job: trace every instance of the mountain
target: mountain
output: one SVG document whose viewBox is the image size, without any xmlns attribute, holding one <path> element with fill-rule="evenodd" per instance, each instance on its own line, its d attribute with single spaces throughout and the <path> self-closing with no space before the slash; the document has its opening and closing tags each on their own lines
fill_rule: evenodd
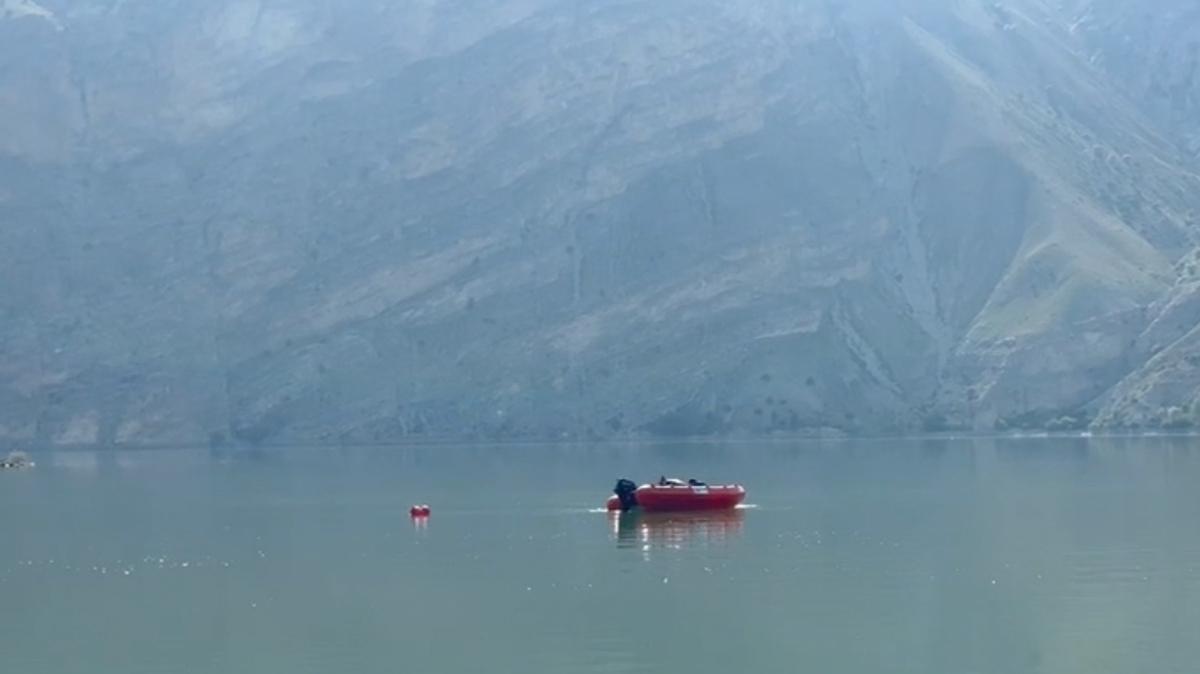
<svg viewBox="0 0 1200 674">
<path fill-rule="evenodd" d="M 697 0 L 352 0 L 0 0 L 0 351 L 0 441 L 11 445 L 390 442 L 416 438 L 571 438 L 786 433 L 899 433 L 913 430 L 1189 426 L 1200 407 L 1200 87 L 1200 11 L 1184 0 L 1137 5 L 1111 0 L 766 0 L 750 3 Z"/>
</svg>

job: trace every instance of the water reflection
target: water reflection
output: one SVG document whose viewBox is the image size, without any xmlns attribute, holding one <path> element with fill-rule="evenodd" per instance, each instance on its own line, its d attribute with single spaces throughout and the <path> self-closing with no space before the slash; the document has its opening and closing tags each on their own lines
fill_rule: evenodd
<svg viewBox="0 0 1200 674">
<path fill-rule="evenodd" d="M 216 671 L 230 662 L 253 661 L 262 672 L 391 671 L 541 674 L 686 670 L 691 674 L 743 670 L 770 674 L 797 671 L 899 674 L 946 672 L 1057 674 L 1192 674 L 1200 657 L 1200 497 L 1200 439 L 980 439 L 748 444 L 706 448 L 703 456 L 569 447 L 322 450 L 265 450 L 259 455 L 213 457 L 206 452 L 39 452 L 35 472 L 0 476 L 0 511 L 20 515 L 0 520 L 0 633 L 5 635 L 5 671 L 42 674 L 76 671 L 85 650 L 93 672 Z M 599 476 L 662 474 L 717 476 L 749 484 L 756 510 L 711 513 L 607 515 L 580 511 L 597 500 Z M 413 502 L 434 504 L 436 520 L 405 522 Z M 146 633 L 163 637 L 143 649 Z M 63 633 L 78 641 L 63 649 Z"/>
<path fill-rule="evenodd" d="M 741 509 L 719 511 L 666 513 L 630 512 L 609 514 L 612 536 L 619 548 L 630 548 L 645 549 L 649 546 L 679 549 L 691 545 L 710 545 L 716 543 L 723 543 L 739 534 L 743 526 L 745 510 Z"/>
</svg>

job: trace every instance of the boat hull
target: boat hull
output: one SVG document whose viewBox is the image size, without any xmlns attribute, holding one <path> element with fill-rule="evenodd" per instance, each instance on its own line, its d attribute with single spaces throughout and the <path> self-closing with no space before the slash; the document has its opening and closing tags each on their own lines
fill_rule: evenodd
<svg viewBox="0 0 1200 674">
<path fill-rule="evenodd" d="M 733 509 L 743 502 L 746 492 L 741 485 L 705 486 L 674 486 L 644 485 L 636 490 L 637 505 L 643 510 L 650 512 L 721 510 Z"/>
</svg>

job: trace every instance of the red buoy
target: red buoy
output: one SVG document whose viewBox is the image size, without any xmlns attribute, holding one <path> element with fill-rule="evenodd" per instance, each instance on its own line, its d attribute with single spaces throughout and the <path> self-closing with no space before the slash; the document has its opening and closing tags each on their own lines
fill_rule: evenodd
<svg viewBox="0 0 1200 674">
<path fill-rule="evenodd" d="M 431 509 L 429 505 L 423 504 L 421 505 L 413 505 L 410 509 L 410 515 L 413 517 L 428 517 L 431 513 Z"/>
</svg>

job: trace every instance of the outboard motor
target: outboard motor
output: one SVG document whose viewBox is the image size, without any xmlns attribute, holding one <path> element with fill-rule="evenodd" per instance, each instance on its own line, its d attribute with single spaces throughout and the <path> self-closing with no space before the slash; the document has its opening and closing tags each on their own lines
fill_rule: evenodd
<svg viewBox="0 0 1200 674">
<path fill-rule="evenodd" d="M 628 511 L 637 505 L 636 495 L 637 485 L 633 481 L 626 479 L 619 479 L 616 484 L 613 490 L 619 500 L 622 511 Z"/>
</svg>

